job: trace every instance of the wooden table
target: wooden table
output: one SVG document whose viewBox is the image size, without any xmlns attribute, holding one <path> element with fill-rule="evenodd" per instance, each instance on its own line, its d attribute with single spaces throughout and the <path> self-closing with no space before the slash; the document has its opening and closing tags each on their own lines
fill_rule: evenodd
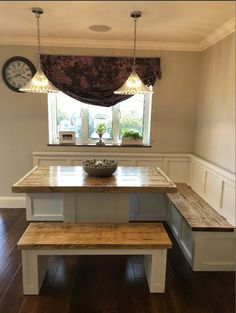
<svg viewBox="0 0 236 313">
<path fill-rule="evenodd" d="M 129 221 L 129 215 L 130 197 L 135 194 L 146 193 L 172 193 L 177 192 L 177 188 L 173 182 L 158 168 L 140 167 L 118 167 L 117 171 L 110 177 L 101 178 L 88 176 L 83 170 L 82 166 L 43 166 L 36 167 L 28 173 L 21 179 L 13 185 L 12 190 L 14 192 L 26 193 L 26 197 L 27 219 L 48 221 L 53 220 L 62 220 L 65 222 L 117 222 L 124 223 Z"/>
</svg>

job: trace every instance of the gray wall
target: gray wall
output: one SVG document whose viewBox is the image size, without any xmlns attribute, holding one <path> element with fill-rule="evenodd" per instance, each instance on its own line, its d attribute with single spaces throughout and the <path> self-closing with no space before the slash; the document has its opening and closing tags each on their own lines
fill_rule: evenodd
<svg viewBox="0 0 236 313">
<path fill-rule="evenodd" d="M 194 143 L 195 120 L 196 110 L 196 96 L 198 88 L 200 56 L 199 53 L 191 52 L 168 52 L 162 51 L 158 52 L 144 51 L 139 51 L 138 56 L 152 56 L 160 57 L 163 76 L 162 80 L 158 81 L 154 88 L 152 122 L 152 148 L 109 148 L 109 151 L 129 152 L 133 151 L 150 152 L 166 152 L 187 153 L 193 151 Z M 1 148 L 0 155 L 0 196 L 15 196 L 11 192 L 11 185 L 29 170 L 32 168 L 32 151 L 74 151 L 79 153 L 81 151 L 91 151 L 95 148 L 64 147 L 48 147 L 48 133 L 47 96 L 38 94 L 24 94 L 16 93 L 8 89 L 0 77 L 0 144 Z M 131 51 L 104 50 L 65 48 L 48 48 L 44 47 L 42 53 L 61 54 L 92 55 L 102 55 L 113 56 L 124 55 L 131 56 Z M 0 46 L 0 65 L 1 69 L 6 60 L 11 57 L 17 55 L 23 56 L 28 58 L 36 64 L 36 47 L 9 46 Z M 99 151 L 107 151 L 100 148 Z"/>
<path fill-rule="evenodd" d="M 209 48 L 201 54 L 201 64 L 200 85 L 198 97 L 198 102 L 197 125 L 194 152 L 200 156 L 232 172 L 235 172 L 235 32 Z"/>
</svg>

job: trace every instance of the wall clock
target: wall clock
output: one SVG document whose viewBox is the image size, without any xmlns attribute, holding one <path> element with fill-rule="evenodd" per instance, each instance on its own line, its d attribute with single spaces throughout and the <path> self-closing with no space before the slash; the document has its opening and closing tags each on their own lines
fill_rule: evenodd
<svg viewBox="0 0 236 313">
<path fill-rule="evenodd" d="M 23 57 L 17 56 L 16 56 L 7 60 L 3 66 L 2 71 L 2 76 L 4 81 L 7 86 L 7 87 L 16 92 L 22 92 L 18 90 L 25 86 L 28 82 L 33 77 L 36 72 L 36 68 L 35 67 L 31 61 Z"/>
</svg>

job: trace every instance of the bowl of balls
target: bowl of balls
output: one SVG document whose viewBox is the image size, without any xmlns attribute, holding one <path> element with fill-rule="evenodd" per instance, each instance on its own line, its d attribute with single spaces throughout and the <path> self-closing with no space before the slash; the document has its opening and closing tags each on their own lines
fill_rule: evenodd
<svg viewBox="0 0 236 313">
<path fill-rule="evenodd" d="M 118 162 L 113 160 L 101 159 L 102 160 L 93 159 L 91 160 L 87 160 L 84 162 L 83 163 L 83 168 L 86 173 L 91 176 L 100 177 L 107 177 L 112 175 L 117 169 Z"/>
</svg>

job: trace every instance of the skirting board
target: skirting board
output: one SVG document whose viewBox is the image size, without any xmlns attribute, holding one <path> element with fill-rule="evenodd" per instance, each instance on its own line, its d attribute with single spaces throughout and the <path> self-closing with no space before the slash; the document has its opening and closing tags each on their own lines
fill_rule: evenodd
<svg viewBox="0 0 236 313">
<path fill-rule="evenodd" d="M 8 209 L 15 208 L 25 208 L 26 206 L 26 200 L 25 196 L 21 197 L 0 197 L 0 208 L 10 208 Z"/>
</svg>

